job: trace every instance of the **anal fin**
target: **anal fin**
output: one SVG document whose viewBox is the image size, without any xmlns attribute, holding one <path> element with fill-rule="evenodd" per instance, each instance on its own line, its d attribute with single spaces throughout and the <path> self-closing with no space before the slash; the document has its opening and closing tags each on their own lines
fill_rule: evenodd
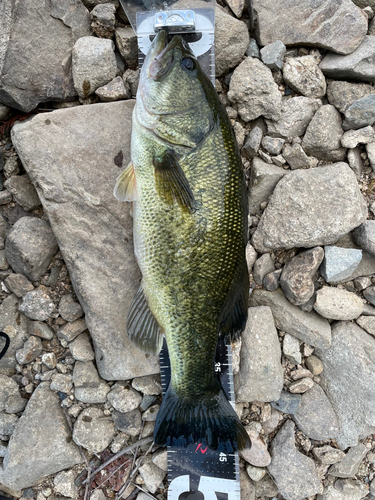
<svg viewBox="0 0 375 500">
<path fill-rule="evenodd" d="M 127 317 L 127 330 L 130 340 L 141 350 L 151 354 L 157 354 L 161 350 L 163 339 L 163 335 L 160 328 L 149 307 L 141 285 L 134 298 Z"/>
<path fill-rule="evenodd" d="M 131 161 L 128 165 L 121 173 L 118 177 L 115 185 L 113 193 L 116 198 L 120 201 L 136 201 L 138 197 L 137 192 L 136 178 L 135 175 L 134 166 Z"/>
</svg>

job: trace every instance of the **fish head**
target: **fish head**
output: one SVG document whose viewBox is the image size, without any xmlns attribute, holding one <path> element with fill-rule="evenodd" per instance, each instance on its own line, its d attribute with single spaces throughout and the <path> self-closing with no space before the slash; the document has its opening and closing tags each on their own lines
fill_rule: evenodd
<svg viewBox="0 0 375 500">
<path fill-rule="evenodd" d="M 137 100 L 141 101 L 138 110 L 138 118 L 140 122 L 170 142 L 187 146 L 194 147 L 211 128 L 215 113 L 213 107 L 210 103 L 210 92 L 215 92 L 210 81 L 201 68 L 194 54 L 181 36 L 174 36 L 168 43 L 168 33 L 162 29 L 156 36 L 145 59 L 141 73 L 137 96 Z"/>
</svg>

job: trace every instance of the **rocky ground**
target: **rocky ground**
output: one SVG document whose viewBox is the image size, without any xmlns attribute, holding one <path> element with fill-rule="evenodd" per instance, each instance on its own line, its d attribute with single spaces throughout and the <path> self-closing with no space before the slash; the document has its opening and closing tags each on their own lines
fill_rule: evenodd
<svg viewBox="0 0 375 500">
<path fill-rule="evenodd" d="M 131 218 L 127 207 L 113 199 L 112 191 L 117 175 L 129 159 L 131 116 L 138 79 L 136 38 L 116 0 L 105 4 L 100 0 L 25 0 L 21 2 L 2 0 L 0 22 L 0 328 L 11 338 L 10 350 L 0 362 L 0 490 L 13 498 L 42 500 L 128 498 L 166 498 L 166 450 L 152 446 L 152 432 L 161 397 L 158 359 L 144 354 L 130 344 L 124 332 L 125 318 L 140 278 L 133 254 Z M 233 346 L 237 410 L 252 440 L 252 449 L 241 453 L 241 499 L 270 498 L 336 500 L 375 498 L 375 150 L 375 4 L 373 0 L 290 1 L 254 0 L 250 10 L 242 0 L 227 0 L 216 9 L 216 89 L 232 120 L 249 184 L 249 241 L 247 254 L 251 283 L 249 319 L 241 341 Z"/>
</svg>

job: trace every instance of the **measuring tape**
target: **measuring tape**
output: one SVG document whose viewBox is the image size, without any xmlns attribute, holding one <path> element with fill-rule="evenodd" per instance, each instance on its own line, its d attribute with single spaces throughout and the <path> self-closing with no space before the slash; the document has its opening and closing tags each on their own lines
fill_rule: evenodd
<svg viewBox="0 0 375 500">
<path fill-rule="evenodd" d="M 239 461 L 238 452 L 227 454 L 213 450 L 200 443 L 193 443 L 184 448 L 172 446 L 167 447 L 168 463 L 168 480 L 169 484 L 168 495 L 168 500 L 240 500 Z M 215 361 L 215 370 L 228 399 L 234 408 L 234 395 L 231 345 L 219 339 Z M 162 391 L 164 395 L 169 386 L 171 371 L 167 345 L 165 339 L 159 356 L 161 372 Z"/>
</svg>

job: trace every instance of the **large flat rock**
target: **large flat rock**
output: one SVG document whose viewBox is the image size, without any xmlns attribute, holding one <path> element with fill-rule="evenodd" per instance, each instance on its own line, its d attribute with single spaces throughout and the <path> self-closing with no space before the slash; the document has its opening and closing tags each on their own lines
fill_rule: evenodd
<svg viewBox="0 0 375 500">
<path fill-rule="evenodd" d="M 130 205 L 118 202 L 113 196 L 112 191 L 121 167 L 130 160 L 131 115 L 134 101 L 119 102 L 76 107 L 36 116 L 28 121 L 17 123 L 12 130 L 12 139 L 23 164 L 37 190 L 68 268 L 75 291 L 85 312 L 87 325 L 93 339 L 98 369 L 102 378 L 109 380 L 121 380 L 159 372 L 157 358 L 143 353 L 128 340 L 126 329 L 126 316 L 134 295 L 139 285 L 140 275 L 133 252 L 132 220 L 129 214 Z"/>
</svg>

